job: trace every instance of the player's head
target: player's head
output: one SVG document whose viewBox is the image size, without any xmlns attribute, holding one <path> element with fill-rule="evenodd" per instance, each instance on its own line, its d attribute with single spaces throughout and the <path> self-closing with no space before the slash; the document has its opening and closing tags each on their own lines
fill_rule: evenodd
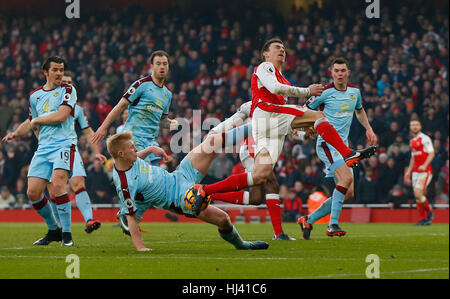
<svg viewBox="0 0 450 299">
<path fill-rule="evenodd" d="M 413 134 L 417 134 L 422 131 L 422 126 L 420 120 L 417 118 L 411 118 L 410 123 L 410 130 Z"/>
<path fill-rule="evenodd" d="M 330 66 L 331 70 L 331 74 L 336 85 L 337 84 L 341 85 L 343 84 L 347 84 L 350 75 L 350 71 L 349 64 L 347 60 L 343 58 L 336 58 L 331 61 Z"/>
<path fill-rule="evenodd" d="M 64 74 L 62 78 L 62 83 L 67 84 L 73 85 L 73 73 L 67 70 L 66 71 L 65 69 Z"/>
<path fill-rule="evenodd" d="M 65 60 L 58 56 L 52 56 L 48 58 L 47 58 L 42 67 L 44 74 L 46 77 L 48 83 L 52 84 L 59 85 L 62 83 L 62 79 L 64 72 L 64 71 L 67 67 Z"/>
<path fill-rule="evenodd" d="M 159 79 L 164 79 L 167 77 L 169 69 L 169 54 L 166 52 L 162 50 L 157 50 L 152 53 L 149 59 L 149 62 L 151 66 L 152 71 L 152 75 Z"/>
<path fill-rule="evenodd" d="M 286 56 L 285 48 L 284 44 L 280 39 L 274 38 L 265 42 L 261 50 L 261 56 L 264 61 L 269 61 L 273 63 L 275 62 L 280 63 L 284 63 Z"/>
<path fill-rule="evenodd" d="M 132 140 L 132 133 L 128 131 L 122 133 L 113 135 L 108 138 L 106 142 L 108 151 L 115 161 L 119 159 L 128 162 L 135 162 L 137 159 L 137 150 Z"/>
</svg>

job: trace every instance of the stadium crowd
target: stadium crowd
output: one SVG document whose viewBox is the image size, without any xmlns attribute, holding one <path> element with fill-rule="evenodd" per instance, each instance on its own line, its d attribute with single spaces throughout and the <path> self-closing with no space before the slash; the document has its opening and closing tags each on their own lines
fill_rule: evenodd
<svg viewBox="0 0 450 299">
<path fill-rule="evenodd" d="M 127 11 L 107 13 L 69 21 L 51 17 L 42 19 L 14 16 L 1 16 L 0 24 L 0 136 L 12 131 L 28 116 L 28 93 L 45 82 L 41 69 L 42 60 L 51 55 L 58 55 L 66 59 L 70 69 L 75 75 L 74 81 L 78 95 L 78 104 L 82 106 L 92 128 L 96 130 L 133 81 L 149 73 L 148 57 L 153 50 L 163 49 L 170 54 L 170 76 L 166 86 L 173 92 L 169 118 L 186 118 L 193 125 L 195 110 L 201 110 L 201 121 L 213 117 L 223 120 L 232 115 L 241 104 L 251 99 L 250 78 L 254 68 L 260 63 L 260 48 L 266 39 L 278 36 L 285 41 L 288 55 L 283 74 L 295 85 L 304 86 L 314 83 L 328 84 L 331 79 L 327 64 L 331 57 L 345 57 L 351 64 L 351 83 L 360 87 L 369 121 L 379 139 L 379 154 L 355 168 L 356 196 L 352 203 L 390 203 L 394 206 L 413 202 L 412 189 L 403 183 L 403 173 L 409 162 L 409 120 L 415 114 L 421 119 L 424 132 L 432 137 L 436 155 L 432 163 L 434 175 L 429 191 L 431 203 L 448 203 L 449 159 L 448 128 L 448 59 L 449 25 L 444 11 L 427 5 L 411 9 L 399 4 L 383 7 L 380 19 L 367 19 L 361 7 L 346 7 L 324 1 L 322 9 L 312 5 L 308 11 L 301 9 L 292 10 L 292 16 L 282 16 L 265 9 L 243 9 L 231 13 L 223 7 L 186 12 L 175 7 L 162 14 L 144 12 L 137 7 L 130 7 Z M 330 192 L 324 179 L 323 166 L 315 154 L 315 140 L 300 141 L 288 136 L 281 156 L 274 170 L 281 186 L 281 197 L 288 201 L 298 198 L 305 203 L 310 193 L 318 189 Z M 0 204 L 26 208 L 26 180 L 27 168 L 38 142 L 31 133 L 27 136 L 0 146 Z M 93 203 L 116 203 L 117 198 L 111 183 L 112 164 L 109 160 L 104 166 L 96 162 L 85 137 L 79 135 L 79 147 L 87 172 L 87 188 Z M 216 181 L 243 170 L 238 154 L 220 154 L 213 163 L 207 180 Z M 366 142 L 364 130 L 355 119 L 349 138 L 353 147 L 364 147 Z M 171 133 L 162 130 L 158 141 L 169 153 Z M 184 154 L 172 154 L 173 162 L 160 166 L 174 170 Z M 127 119 L 125 115 L 110 127 L 110 135 Z M 304 104 L 291 97 L 288 102 Z"/>
</svg>

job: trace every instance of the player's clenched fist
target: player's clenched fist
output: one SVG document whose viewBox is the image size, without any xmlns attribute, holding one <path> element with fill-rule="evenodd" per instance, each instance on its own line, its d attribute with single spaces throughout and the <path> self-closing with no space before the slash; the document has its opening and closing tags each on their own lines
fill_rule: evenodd
<svg viewBox="0 0 450 299">
<path fill-rule="evenodd" d="M 310 91 L 310 96 L 319 96 L 321 95 L 324 88 L 323 85 L 319 84 L 313 84 L 309 86 L 308 87 Z"/>
</svg>

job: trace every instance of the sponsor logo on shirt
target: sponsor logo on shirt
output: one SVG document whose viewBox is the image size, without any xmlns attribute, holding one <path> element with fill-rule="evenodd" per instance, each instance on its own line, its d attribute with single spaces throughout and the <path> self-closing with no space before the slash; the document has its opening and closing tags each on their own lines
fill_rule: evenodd
<svg viewBox="0 0 450 299">
<path fill-rule="evenodd" d="M 333 116 L 338 117 L 344 117 L 353 116 L 353 113 L 351 112 L 337 112 L 333 114 Z"/>
<path fill-rule="evenodd" d="M 163 110 L 159 108 L 155 107 L 151 105 L 148 105 L 146 106 L 147 110 L 148 110 L 159 113 L 163 113 Z"/>
<path fill-rule="evenodd" d="M 51 104 L 50 101 L 46 101 L 42 107 L 42 108 L 45 112 L 49 112 L 51 108 Z"/>
</svg>

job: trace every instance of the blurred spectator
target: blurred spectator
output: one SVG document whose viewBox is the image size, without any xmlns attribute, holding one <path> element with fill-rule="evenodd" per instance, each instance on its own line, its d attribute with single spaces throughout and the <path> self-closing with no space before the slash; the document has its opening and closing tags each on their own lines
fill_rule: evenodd
<svg viewBox="0 0 450 299">
<path fill-rule="evenodd" d="M 3 186 L 2 188 L 1 186 L 0 199 L 0 207 L 7 208 L 9 207 L 10 208 L 14 207 L 16 201 L 15 197 L 11 194 L 9 189 L 7 186 Z"/>
<path fill-rule="evenodd" d="M 295 188 L 290 188 L 288 193 L 288 197 L 283 199 L 282 204 L 283 202 L 283 208 L 282 215 L 283 221 L 290 222 L 296 222 L 298 218 L 302 215 L 303 215 L 302 200 L 302 199 L 297 196 L 296 193 Z"/>
<path fill-rule="evenodd" d="M 3 179 L 4 175 L 4 168 L 6 160 L 5 161 L 4 155 L 2 150 L 0 150 L 0 186 L 3 185 L 4 185 Z"/>
<path fill-rule="evenodd" d="M 4 136 L 11 120 L 13 116 L 13 108 L 8 105 L 8 100 L 6 96 L 7 95 L 3 93 L 0 101 L 0 132 L 1 136 Z"/>
<path fill-rule="evenodd" d="M 215 178 L 217 180 L 221 180 L 225 178 L 230 175 L 232 170 L 234 166 L 231 159 L 229 159 L 225 153 L 220 153 L 213 161 L 208 171 L 208 174 Z"/>
<path fill-rule="evenodd" d="M 371 203 L 378 203 L 378 184 L 377 180 L 372 178 L 373 176 L 373 168 L 367 167 L 364 172 L 364 176 L 359 180 L 356 200 L 355 204 L 356 203 L 366 204 Z"/>
<path fill-rule="evenodd" d="M 26 195 L 24 194 L 17 194 L 16 197 L 16 201 L 14 207 L 14 208 L 21 209 L 27 209 L 32 207 L 31 202 L 28 200 Z"/>
<path fill-rule="evenodd" d="M 379 185 L 379 198 L 386 198 L 389 192 L 392 188 L 402 176 L 401 170 L 402 168 L 397 167 L 394 159 L 389 157 L 384 153 L 379 156 L 380 163 L 380 167 L 382 165 L 379 171 L 378 181 Z"/>
<path fill-rule="evenodd" d="M 441 169 L 438 174 L 438 177 L 436 185 L 436 192 L 437 196 L 436 203 L 448 204 L 449 202 L 449 160 L 447 159 L 445 164 Z"/>
<path fill-rule="evenodd" d="M 87 190 L 93 203 L 97 204 L 101 204 L 112 203 L 111 198 L 112 194 L 111 189 L 112 188 L 110 179 L 109 179 L 103 166 L 99 160 L 95 160 L 93 164 L 87 168 L 87 175 L 88 179 L 86 183 Z"/>
<path fill-rule="evenodd" d="M 400 185 L 395 185 L 391 191 L 390 191 L 388 196 L 386 198 L 388 199 L 381 201 L 389 204 L 391 208 L 398 208 L 403 204 L 407 204 L 408 202 L 408 198 L 406 192 L 402 188 Z"/>
<path fill-rule="evenodd" d="M 301 181 L 296 181 L 294 184 L 294 189 L 296 193 L 296 196 L 300 198 L 303 201 L 301 202 L 306 202 L 308 198 L 308 194 L 305 191 L 303 185 Z"/>
</svg>

